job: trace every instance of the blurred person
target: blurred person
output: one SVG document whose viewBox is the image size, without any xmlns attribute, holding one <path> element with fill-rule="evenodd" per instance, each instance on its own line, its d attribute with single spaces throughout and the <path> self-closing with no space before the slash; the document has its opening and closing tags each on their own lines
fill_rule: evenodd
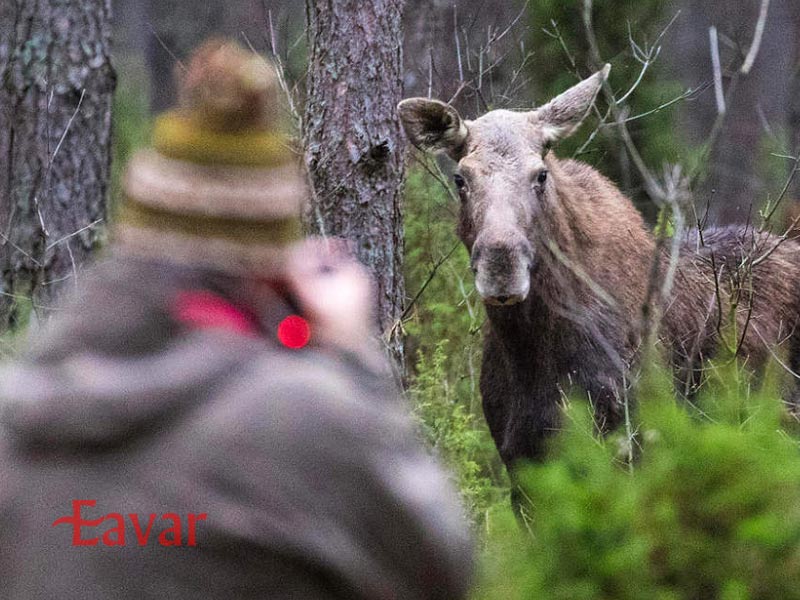
<svg viewBox="0 0 800 600">
<path fill-rule="evenodd" d="M 463 516 L 445 475 L 421 448 L 386 365 L 370 334 L 373 292 L 367 275 L 339 243 L 299 240 L 304 186 L 285 138 L 278 131 L 278 90 L 275 71 L 264 61 L 228 42 L 212 41 L 197 51 L 182 78 L 180 108 L 160 117 L 154 127 L 154 149 L 141 152 L 131 161 L 124 182 L 125 196 L 109 257 L 81 277 L 82 293 L 38 337 L 20 361 L 0 368 L 0 596 L 4 599 L 152 598 L 445 599 L 465 597 L 471 576 L 471 547 Z"/>
</svg>

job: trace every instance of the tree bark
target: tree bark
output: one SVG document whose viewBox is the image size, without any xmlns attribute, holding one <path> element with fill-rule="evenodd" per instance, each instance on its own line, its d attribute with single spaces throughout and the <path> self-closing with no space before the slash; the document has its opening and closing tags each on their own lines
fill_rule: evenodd
<svg viewBox="0 0 800 600">
<path fill-rule="evenodd" d="M 305 159 L 314 193 L 306 222 L 310 232 L 352 240 L 361 261 L 370 268 L 376 282 L 379 326 L 398 365 L 402 365 L 402 346 L 399 323 L 404 301 L 403 256 L 402 201 L 405 149 L 396 110 L 402 91 L 402 12 L 404 0 L 333 0 L 323 1 L 307 0 L 309 59 L 304 127 Z"/>
<path fill-rule="evenodd" d="M 111 104 L 116 77 L 110 62 L 110 0 L 15 0 L 3 2 L 0 12 L 0 190 L 0 296 L 0 329 L 4 329 L 20 315 L 20 298 L 32 298 L 34 308 L 46 311 L 61 288 L 77 283 L 78 268 L 94 253 L 105 217 L 110 165 Z"/>
</svg>

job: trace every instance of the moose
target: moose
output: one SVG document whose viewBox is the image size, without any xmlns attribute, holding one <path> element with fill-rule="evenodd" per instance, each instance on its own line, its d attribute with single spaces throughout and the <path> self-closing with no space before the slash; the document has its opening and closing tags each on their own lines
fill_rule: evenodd
<svg viewBox="0 0 800 600">
<path fill-rule="evenodd" d="M 674 364 L 676 377 L 688 385 L 705 360 L 719 352 L 726 319 L 739 335 L 736 351 L 754 369 L 761 369 L 771 354 L 787 356 L 786 368 L 797 373 L 800 360 L 800 246 L 792 240 L 748 227 L 724 227 L 680 232 L 679 254 L 670 253 L 656 238 L 630 200 L 612 182 L 586 163 L 554 157 L 550 147 L 576 130 L 590 110 L 611 66 L 606 67 L 533 111 L 493 110 L 474 120 L 464 120 L 452 106 L 434 99 L 412 98 L 400 102 L 397 112 L 410 143 L 423 151 L 445 154 L 457 163 L 453 176 L 461 204 L 457 232 L 469 252 L 476 289 L 487 311 L 480 385 L 484 415 L 502 459 L 508 468 L 521 459 L 537 461 L 545 459 L 549 435 L 558 429 L 562 394 L 581 389 L 590 398 L 600 431 L 614 430 L 625 419 L 623 394 L 627 374 L 636 360 L 643 341 L 643 315 L 650 304 L 648 286 L 655 263 L 662 273 L 674 265 L 674 287 L 661 312 L 659 340 Z"/>
</svg>

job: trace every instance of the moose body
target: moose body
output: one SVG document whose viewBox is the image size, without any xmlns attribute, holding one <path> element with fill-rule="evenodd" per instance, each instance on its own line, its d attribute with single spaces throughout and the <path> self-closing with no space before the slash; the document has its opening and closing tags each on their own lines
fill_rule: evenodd
<svg viewBox="0 0 800 600">
<path fill-rule="evenodd" d="M 624 419 L 623 394 L 627 373 L 642 344 L 644 308 L 652 294 L 647 293 L 654 261 L 661 261 L 661 275 L 669 270 L 671 254 L 657 247 L 654 236 L 628 198 L 591 166 L 574 160 L 560 160 L 548 151 L 551 144 L 576 130 L 590 108 L 608 72 L 608 66 L 535 111 L 525 112 L 494 110 L 473 121 L 464 121 L 452 107 L 436 100 L 410 99 L 399 104 L 400 118 L 412 143 L 425 151 L 444 151 L 458 163 L 454 177 L 462 203 L 457 233 L 469 251 L 477 290 L 486 305 L 487 318 L 480 386 L 485 417 L 502 459 L 508 467 L 521 459 L 542 460 L 549 435 L 559 427 L 561 397 L 575 388 L 588 393 L 600 430 L 612 430 Z M 756 369 L 773 353 L 781 352 L 794 372 L 800 363 L 800 279 L 800 245 L 750 228 L 722 228 L 684 234 L 677 262 L 672 293 L 663 306 L 660 335 L 671 354 L 677 374 L 688 390 L 703 360 L 717 352 L 724 317 L 734 312 L 741 338 L 737 351 Z"/>
</svg>

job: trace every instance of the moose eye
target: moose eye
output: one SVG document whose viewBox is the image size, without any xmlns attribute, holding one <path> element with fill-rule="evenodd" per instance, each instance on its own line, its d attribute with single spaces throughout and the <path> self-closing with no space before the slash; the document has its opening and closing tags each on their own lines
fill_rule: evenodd
<svg viewBox="0 0 800 600">
<path fill-rule="evenodd" d="M 453 178 L 454 182 L 458 190 L 460 191 L 464 189 L 466 185 L 466 182 L 463 176 L 457 173 L 453 175 Z"/>
<path fill-rule="evenodd" d="M 543 186 L 547 180 L 548 172 L 546 169 L 542 169 L 539 173 L 537 177 L 537 183 L 539 186 Z"/>
</svg>

